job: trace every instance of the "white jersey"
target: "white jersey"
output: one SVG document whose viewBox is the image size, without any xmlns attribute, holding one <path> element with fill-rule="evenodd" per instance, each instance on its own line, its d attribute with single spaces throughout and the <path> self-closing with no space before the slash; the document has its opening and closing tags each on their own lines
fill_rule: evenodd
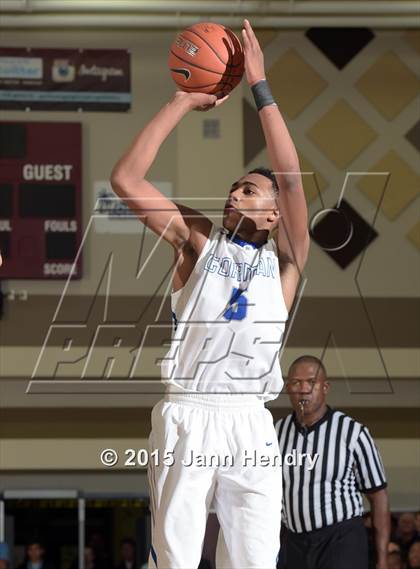
<svg viewBox="0 0 420 569">
<path fill-rule="evenodd" d="M 162 379 L 169 393 L 197 392 L 202 393 L 251 393 L 266 401 L 276 398 L 282 389 L 283 383 L 279 360 L 279 354 L 288 315 L 282 291 L 276 243 L 272 238 L 260 247 L 229 234 L 227 229 L 213 224 L 208 239 L 186 284 L 179 290 L 171 293 L 171 303 L 174 325 L 171 346 L 161 365 Z"/>
</svg>

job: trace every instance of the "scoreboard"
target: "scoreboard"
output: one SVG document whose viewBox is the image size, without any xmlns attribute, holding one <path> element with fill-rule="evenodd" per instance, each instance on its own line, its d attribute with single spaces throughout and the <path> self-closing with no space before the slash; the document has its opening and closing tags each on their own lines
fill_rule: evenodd
<svg viewBox="0 0 420 569">
<path fill-rule="evenodd" d="M 29 122 L 0 122 L 0 248 L 4 264 L 0 267 L 0 278 L 29 279 L 67 279 L 81 243 L 81 123 Z M 81 254 L 79 255 L 71 278 L 82 277 Z"/>
</svg>

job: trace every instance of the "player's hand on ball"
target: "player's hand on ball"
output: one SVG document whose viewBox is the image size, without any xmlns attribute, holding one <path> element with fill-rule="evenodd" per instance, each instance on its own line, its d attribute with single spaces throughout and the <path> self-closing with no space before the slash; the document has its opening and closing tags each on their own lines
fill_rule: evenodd
<svg viewBox="0 0 420 569">
<path fill-rule="evenodd" d="M 242 33 L 245 61 L 245 71 L 248 83 L 250 86 L 261 80 L 265 79 L 264 58 L 263 53 L 256 36 L 248 20 L 245 18 Z"/>
<path fill-rule="evenodd" d="M 174 97 L 187 102 L 190 110 L 207 111 L 216 107 L 220 106 L 224 101 L 228 99 L 229 95 L 218 98 L 218 96 L 212 94 L 200 93 L 197 92 L 189 93 L 181 91 L 177 91 Z"/>
</svg>

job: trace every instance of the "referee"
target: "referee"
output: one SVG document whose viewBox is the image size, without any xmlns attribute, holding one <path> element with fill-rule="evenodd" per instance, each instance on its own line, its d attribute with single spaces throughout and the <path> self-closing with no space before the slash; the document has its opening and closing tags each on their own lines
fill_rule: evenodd
<svg viewBox="0 0 420 569">
<path fill-rule="evenodd" d="M 390 532 L 390 519 L 385 474 L 379 453 L 367 428 L 342 412 L 331 408 L 325 402 L 330 387 L 322 361 L 312 356 L 302 356 L 293 362 L 289 370 L 286 387 L 294 412 L 277 422 L 276 426 L 283 463 L 283 522 L 286 528 L 280 555 L 280 567 L 288 569 L 368 569 L 368 552 L 367 535 L 362 521 L 363 509 L 362 492 L 370 503 L 377 559 L 376 569 L 387 569 L 387 548 Z"/>
</svg>

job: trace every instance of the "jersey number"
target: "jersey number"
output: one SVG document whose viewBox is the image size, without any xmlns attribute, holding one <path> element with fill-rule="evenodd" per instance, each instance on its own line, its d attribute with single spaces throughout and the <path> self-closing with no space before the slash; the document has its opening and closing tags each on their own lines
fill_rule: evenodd
<svg viewBox="0 0 420 569">
<path fill-rule="evenodd" d="M 237 288 L 233 288 L 232 296 L 229 302 L 229 306 L 223 314 L 224 317 L 228 320 L 241 320 L 245 318 L 247 314 L 247 299 L 242 290 Z"/>
</svg>

